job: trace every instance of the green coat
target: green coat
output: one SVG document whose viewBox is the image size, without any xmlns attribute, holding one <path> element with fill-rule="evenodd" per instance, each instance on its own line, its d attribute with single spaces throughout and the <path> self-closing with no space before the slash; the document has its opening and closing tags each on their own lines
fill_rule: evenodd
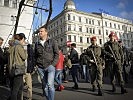
<svg viewBox="0 0 133 100">
<path fill-rule="evenodd" d="M 13 64 L 13 59 L 16 65 L 21 65 L 19 66 L 24 65 L 25 65 L 25 60 L 26 60 L 28 56 L 26 51 L 25 51 L 23 46 L 19 44 L 15 45 L 9 48 L 8 53 L 9 51 L 9 60 L 8 64 L 9 68 L 9 73 L 11 71 Z M 14 54 L 14 52 L 15 52 L 15 53 Z"/>
</svg>

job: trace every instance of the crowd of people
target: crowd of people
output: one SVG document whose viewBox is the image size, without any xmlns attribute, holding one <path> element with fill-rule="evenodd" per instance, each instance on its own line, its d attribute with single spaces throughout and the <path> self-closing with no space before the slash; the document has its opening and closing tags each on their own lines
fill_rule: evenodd
<svg viewBox="0 0 133 100">
<path fill-rule="evenodd" d="M 26 38 L 24 33 L 15 34 L 12 40 L 9 41 L 9 47 L 4 50 L 1 47 L 4 40 L 0 36 L 0 84 L 5 85 L 9 87 L 11 91 L 11 95 L 9 96 L 9 100 L 23 100 L 23 89 L 27 86 L 26 100 L 32 100 L 32 72 L 37 71 L 40 77 L 42 84 L 42 91 L 47 100 L 54 100 L 55 91 L 61 91 L 65 89 L 62 83 L 65 82 L 65 83 L 69 82 L 69 75 L 71 75 L 74 84 L 72 89 L 79 89 L 80 76 L 87 83 L 92 85 L 92 90 L 94 93 L 98 87 L 98 95 L 102 97 L 104 93 L 103 90 L 103 80 L 104 74 L 108 71 L 110 77 L 110 81 L 112 86 L 112 92 L 116 92 L 116 79 L 121 87 L 121 95 L 129 92 L 124 88 L 124 84 L 129 82 L 128 80 L 130 76 L 133 77 L 133 49 L 129 50 L 123 46 L 122 41 L 117 41 L 115 33 L 111 32 L 109 36 L 109 41 L 106 42 L 103 47 L 97 45 L 97 39 L 95 36 L 91 37 L 91 45 L 86 48 L 79 56 L 79 54 L 76 49 L 76 44 L 74 43 L 71 44 L 70 49 L 67 54 L 63 54 L 62 49 L 55 40 L 49 38 L 47 28 L 42 26 L 39 30 L 39 39 L 34 45 L 25 43 Z M 55 81 L 57 85 L 55 90 Z"/>
</svg>

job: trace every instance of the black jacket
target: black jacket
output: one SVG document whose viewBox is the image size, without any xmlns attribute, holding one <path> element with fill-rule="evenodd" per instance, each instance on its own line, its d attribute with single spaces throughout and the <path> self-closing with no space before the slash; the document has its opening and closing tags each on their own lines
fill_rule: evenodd
<svg viewBox="0 0 133 100">
<path fill-rule="evenodd" d="M 45 68 L 49 66 L 50 65 L 51 65 L 55 66 L 58 60 L 59 56 L 59 50 L 57 42 L 52 39 L 47 39 L 44 44 L 44 46 L 41 46 L 43 45 L 39 42 L 38 41 L 35 45 L 35 58 L 36 64 L 37 66 Z"/>
<path fill-rule="evenodd" d="M 78 52 L 73 48 L 72 47 L 70 54 L 70 59 L 72 64 L 80 63 L 79 62 Z"/>
</svg>

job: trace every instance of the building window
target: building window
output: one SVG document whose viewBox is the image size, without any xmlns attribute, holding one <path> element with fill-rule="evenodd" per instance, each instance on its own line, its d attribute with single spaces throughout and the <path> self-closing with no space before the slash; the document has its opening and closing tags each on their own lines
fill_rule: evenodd
<svg viewBox="0 0 133 100">
<path fill-rule="evenodd" d="M 110 23 L 110 27 L 112 28 L 112 23 Z"/>
<path fill-rule="evenodd" d="M 86 27 L 86 32 L 89 33 L 89 29 L 90 28 Z"/>
<path fill-rule="evenodd" d="M 12 6 L 13 4 L 13 8 L 17 8 L 17 0 L 14 0 Z"/>
<path fill-rule="evenodd" d="M 63 32 L 61 27 L 60 31 L 61 29 L 61 34 Z"/>
<path fill-rule="evenodd" d="M 108 35 L 108 30 L 106 30 L 106 35 Z"/>
<path fill-rule="evenodd" d="M 70 20 L 70 14 L 68 14 L 68 20 Z"/>
<path fill-rule="evenodd" d="M 86 22 L 88 25 L 88 19 L 86 17 Z"/>
<path fill-rule="evenodd" d="M 76 36 L 74 36 L 74 42 L 76 42 Z"/>
<path fill-rule="evenodd" d="M 99 43 L 102 44 L 102 39 L 99 39 Z"/>
<path fill-rule="evenodd" d="M 82 32 L 82 26 L 79 26 L 79 31 Z"/>
<path fill-rule="evenodd" d="M 95 29 L 93 27 L 93 34 L 95 34 Z"/>
<path fill-rule="evenodd" d="M 98 21 L 98 25 L 100 26 L 100 21 Z"/>
<path fill-rule="evenodd" d="M 131 26 L 130 28 L 130 33 L 131 31 Z"/>
<path fill-rule="evenodd" d="M 81 22 L 81 17 L 79 17 L 79 22 Z"/>
<path fill-rule="evenodd" d="M 4 0 L 4 6 L 9 7 L 9 0 Z"/>
<path fill-rule="evenodd" d="M 99 35 L 101 35 L 101 30 L 99 28 Z"/>
<path fill-rule="evenodd" d="M 92 33 L 92 28 L 90 28 L 90 33 Z"/>
<path fill-rule="evenodd" d="M 116 24 L 114 24 L 114 28 L 116 28 Z"/>
<path fill-rule="evenodd" d="M 73 16 L 73 20 L 75 21 L 75 16 Z"/>
<path fill-rule="evenodd" d="M 68 31 L 71 31 L 71 25 L 69 23 L 68 27 Z"/>
<path fill-rule="evenodd" d="M 94 20 L 92 20 L 92 25 L 94 25 Z"/>
<path fill-rule="evenodd" d="M 105 26 L 107 27 L 107 22 L 105 22 Z"/>
<path fill-rule="evenodd" d="M 68 41 L 71 41 L 71 35 L 68 35 Z"/>
<path fill-rule="evenodd" d="M 76 25 L 74 25 L 74 31 L 76 31 Z"/>
<path fill-rule="evenodd" d="M 91 24 L 91 19 L 89 19 L 89 24 Z"/>
<path fill-rule="evenodd" d="M 89 38 L 87 36 L 87 43 L 89 43 Z"/>
<path fill-rule="evenodd" d="M 118 29 L 120 29 L 120 25 L 118 25 Z"/>
<path fill-rule="evenodd" d="M 83 43 L 83 39 L 84 38 L 80 37 L 80 43 Z"/>
</svg>

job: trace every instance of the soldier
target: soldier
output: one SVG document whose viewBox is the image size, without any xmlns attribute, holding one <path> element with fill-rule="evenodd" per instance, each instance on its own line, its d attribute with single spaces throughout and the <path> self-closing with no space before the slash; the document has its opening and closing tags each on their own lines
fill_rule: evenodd
<svg viewBox="0 0 133 100">
<path fill-rule="evenodd" d="M 123 44 L 121 40 L 118 41 L 118 42 L 120 45 L 123 51 L 124 58 L 123 69 L 123 76 L 126 84 L 127 83 L 128 83 L 129 72 L 130 71 L 126 69 L 130 69 L 129 60 L 130 60 L 128 50 L 124 45 L 123 47 Z"/>
<path fill-rule="evenodd" d="M 121 90 L 121 94 L 127 93 L 126 89 L 124 89 L 124 83 L 122 75 L 122 67 L 124 59 L 122 48 L 120 47 L 119 43 L 115 41 L 115 36 L 117 35 L 113 32 L 111 32 L 109 36 L 110 40 L 104 44 L 104 48 L 106 53 L 106 57 L 109 59 L 107 63 L 108 63 L 109 70 L 110 72 L 110 76 L 112 87 L 112 92 L 115 92 L 116 91 L 115 82 L 115 76 L 117 76 L 118 80 L 119 84 L 120 82 Z"/>
<path fill-rule="evenodd" d="M 96 89 L 96 81 L 98 85 L 97 84 L 98 88 L 98 95 L 101 96 L 103 95 L 102 89 L 102 85 L 103 71 L 103 64 L 104 66 L 103 62 L 103 58 L 102 60 L 103 54 L 102 50 L 103 51 L 101 47 L 97 45 L 96 41 L 97 41 L 96 37 L 92 37 L 91 40 L 91 45 L 87 48 L 86 53 L 88 62 L 88 66 L 89 64 L 91 68 L 91 81 L 93 93 Z"/>
</svg>

